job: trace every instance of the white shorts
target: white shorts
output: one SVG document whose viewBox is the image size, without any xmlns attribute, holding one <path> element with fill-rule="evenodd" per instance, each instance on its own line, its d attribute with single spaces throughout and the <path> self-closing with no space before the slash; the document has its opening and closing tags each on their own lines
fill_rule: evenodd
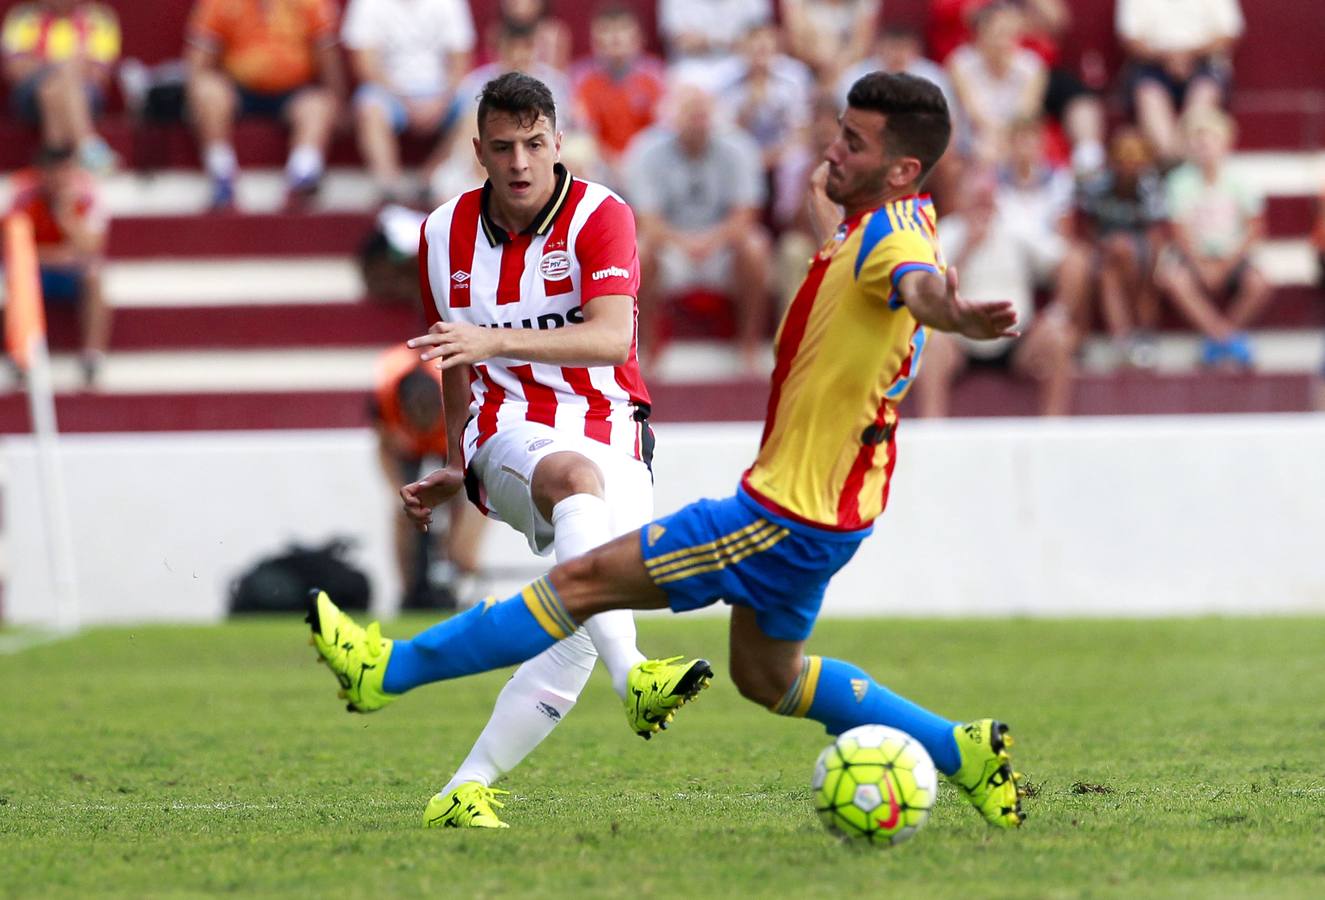
<svg viewBox="0 0 1325 900">
<path fill-rule="evenodd" d="M 469 461 L 469 472 L 479 480 L 481 507 L 489 517 L 502 521 L 524 534 L 533 552 L 545 556 L 551 552 L 554 534 L 553 526 L 538 510 L 531 493 L 533 475 L 538 462 L 552 453 L 575 452 L 592 461 L 602 473 L 612 535 L 618 536 L 641 528 L 653 518 L 653 486 L 651 473 L 646 465 L 621 451 L 579 434 L 560 431 L 539 423 L 525 422 L 501 427 Z"/>
</svg>

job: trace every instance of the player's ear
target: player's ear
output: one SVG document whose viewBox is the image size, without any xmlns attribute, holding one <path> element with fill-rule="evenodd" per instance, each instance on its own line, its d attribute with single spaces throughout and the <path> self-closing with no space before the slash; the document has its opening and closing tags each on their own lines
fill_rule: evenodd
<svg viewBox="0 0 1325 900">
<path fill-rule="evenodd" d="M 481 138 L 475 135 L 472 139 L 472 144 L 476 159 L 482 164 L 481 145 Z"/>
<path fill-rule="evenodd" d="M 564 132 L 558 131 L 554 133 L 554 162 L 560 162 L 560 154 Z"/>
<path fill-rule="evenodd" d="M 922 171 L 922 167 L 919 160 L 913 157 L 900 157 L 895 159 L 889 164 L 887 172 L 887 181 L 893 188 L 902 188 L 917 182 L 920 178 Z"/>
</svg>

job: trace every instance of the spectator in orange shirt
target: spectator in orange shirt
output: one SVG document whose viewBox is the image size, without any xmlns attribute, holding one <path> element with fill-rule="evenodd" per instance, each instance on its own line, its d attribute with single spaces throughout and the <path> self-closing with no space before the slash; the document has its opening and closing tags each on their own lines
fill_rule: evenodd
<svg viewBox="0 0 1325 900">
<path fill-rule="evenodd" d="M 591 23 L 592 57 L 583 61 L 577 68 L 573 93 L 575 120 L 594 136 L 605 161 L 613 170 L 634 136 L 655 121 L 658 104 L 665 90 L 662 61 L 643 53 L 643 32 L 637 13 L 630 7 L 620 4 L 608 4 L 596 11 Z"/>
<path fill-rule="evenodd" d="M 418 353 L 401 345 L 384 354 L 379 363 L 377 388 L 370 407 L 378 439 L 379 459 L 384 477 L 393 490 L 418 479 L 425 459 L 433 456 L 444 463 L 448 449 L 439 370 L 420 361 Z M 485 519 L 461 493 L 447 503 L 446 527 L 419 534 L 398 510 L 394 518 L 395 547 L 403 591 L 402 608 L 455 608 L 471 590 L 476 573 Z"/>
<path fill-rule="evenodd" d="M 118 19 L 112 9 L 100 3 L 79 3 L 74 0 L 39 0 L 14 6 L 3 21 L 4 70 L 15 112 L 21 119 L 40 126 L 43 142 L 46 146 L 70 146 L 76 148 L 81 162 L 90 170 L 106 172 L 115 166 L 115 154 L 93 128 L 93 119 L 101 106 L 112 68 L 120 53 L 121 39 Z"/>
<path fill-rule="evenodd" d="M 101 276 L 108 222 L 99 201 L 95 177 L 80 168 L 72 146 L 43 146 L 33 168 L 15 174 L 12 212 L 25 213 L 32 222 L 40 269 L 42 296 L 48 301 L 78 302 L 82 342 L 81 366 L 86 384 L 92 385 L 108 346 L 110 334 L 110 312 L 103 293 Z"/>
<path fill-rule="evenodd" d="M 186 58 L 189 71 L 188 100 L 199 138 L 205 167 L 213 182 L 212 208 L 223 209 L 233 206 L 237 161 L 231 139 L 232 124 L 237 115 L 279 117 L 292 128 L 291 149 L 285 171 L 290 205 L 302 205 L 316 193 L 323 173 L 325 152 L 345 89 L 343 68 L 337 48 L 337 7 L 334 0 L 197 0 L 188 28 Z"/>
</svg>

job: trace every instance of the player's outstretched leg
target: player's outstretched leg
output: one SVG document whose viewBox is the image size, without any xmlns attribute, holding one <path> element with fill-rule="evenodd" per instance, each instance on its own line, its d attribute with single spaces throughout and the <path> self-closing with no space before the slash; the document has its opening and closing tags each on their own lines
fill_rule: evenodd
<svg viewBox="0 0 1325 900">
<path fill-rule="evenodd" d="M 1013 744 L 1007 726 L 988 718 L 963 725 L 947 720 L 877 684 L 867 673 L 850 663 L 808 655 L 803 661 L 799 676 L 772 711 L 785 715 L 810 718 L 822 723 L 830 734 L 837 734 L 862 724 L 883 724 L 911 734 L 926 748 L 937 767 L 990 824 L 1005 828 L 1019 827 L 1025 817 L 1021 807 L 1022 792 L 1015 785 L 1020 776 L 1012 770 L 1008 748 Z"/>
<path fill-rule="evenodd" d="M 379 623 L 373 622 L 366 628 L 359 626 L 350 616 L 339 610 L 324 591 L 315 590 L 310 593 L 309 606 L 305 621 L 310 625 L 312 633 L 310 642 L 319 652 L 319 662 L 325 663 L 335 676 L 341 688 L 337 695 L 347 702 L 347 711 L 365 713 L 380 709 L 396 698 L 393 694 L 382 689 L 384 677 L 394 642 L 381 636 Z"/>
</svg>

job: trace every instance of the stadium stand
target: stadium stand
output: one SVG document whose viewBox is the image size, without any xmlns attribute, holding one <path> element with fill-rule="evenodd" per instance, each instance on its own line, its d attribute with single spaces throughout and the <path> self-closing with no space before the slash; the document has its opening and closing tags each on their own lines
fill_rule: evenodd
<svg viewBox="0 0 1325 900">
<path fill-rule="evenodd" d="M 106 288 L 117 315 L 112 346 L 97 392 L 81 392 L 76 365 L 76 322 L 57 311 L 51 325 L 61 430 L 72 432 L 365 426 L 364 396 L 372 387 L 373 363 L 382 347 L 414 333 L 421 320 L 414 309 L 365 298 L 352 256 L 371 224 L 375 193 L 361 166 L 350 130 L 339 132 L 329 153 L 330 175 L 314 210 L 301 216 L 280 214 L 281 176 L 287 145 L 280 129 L 265 122 L 240 122 L 235 139 L 244 175 L 237 214 L 206 216 L 207 186 L 192 137 L 182 125 L 138 126 L 114 97 L 100 129 L 127 167 L 106 184 L 106 199 L 113 214 Z M 1313 407 L 1313 381 L 1321 370 L 1325 305 L 1317 285 L 1315 253 L 1308 239 L 1325 169 L 1325 91 L 1314 56 L 1325 42 L 1325 18 L 1303 15 L 1292 0 L 1244 2 L 1248 28 L 1237 54 L 1232 110 L 1240 125 L 1240 150 L 1231 164 L 1268 194 L 1269 237 L 1263 262 L 1276 293 L 1255 334 L 1259 369 L 1251 375 L 1195 370 L 1199 339 L 1166 317 L 1157 373 L 1114 372 L 1103 338 L 1087 340 L 1073 406 L 1077 414 L 1307 410 Z M 653 381 L 657 421 L 760 418 L 766 389 L 762 379 L 743 380 L 725 345 L 701 340 L 676 340 Z M 124 55 L 152 66 L 180 56 L 189 0 L 116 4 L 124 34 Z M 953 398 L 954 415 L 1034 414 L 1034 388 L 981 372 L 962 381 Z M 1122 58 L 1112 28 L 1113 0 L 1081 0 L 1073 5 L 1078 27 L 1065 47 L 1071 64 L 1086 52 L 1102 58 L 1112 73 Z M 0 173 L 28 164 L 37 143 L 32 129 L 0 115 Z M 0 434 L 28 431 L 27 402 L 0 367 Z M 925 0 L 887 0 L 885 16 L 924 26 Z M 577 56 L 588 50 L 588 17 L 568 16 Z M 493 20 L 496 0 L 474 0 L 475 21 L 480 33 Z M 657 51 L 654 3 L 635 0 L 653 47 Z M 15 0 L 0 0 L 1 16 Z M 573 6 L 553 3 L 564 16 Z M 417 160 L 424 148 L 406 149 Z"/>
</svg>

